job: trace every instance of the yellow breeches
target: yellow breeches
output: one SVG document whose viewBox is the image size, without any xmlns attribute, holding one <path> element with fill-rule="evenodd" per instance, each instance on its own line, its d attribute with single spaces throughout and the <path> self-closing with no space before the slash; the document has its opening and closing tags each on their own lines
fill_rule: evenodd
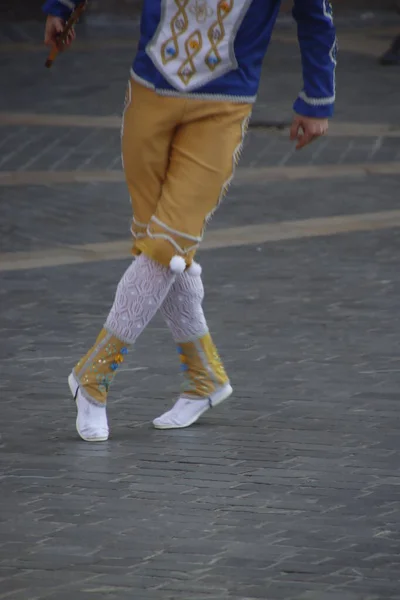
<svg viewBox="0 0 400 600">
<path fill-rule="evenodd" d="M 232 178 L 235 164 L 238 160 L 252 105 L 220 101 L 200 100 L 162 96 L 132 80 L 128 85 L 122 132 L 122 152 L 124 168 L 134 214 L 132 229 L 134 239 L 133 254 L 143 253 L 167 267 L 173 255 L 181 255 L 189 266 L 202 238 L 206 222 L 218 206 Z"/>
</svg>

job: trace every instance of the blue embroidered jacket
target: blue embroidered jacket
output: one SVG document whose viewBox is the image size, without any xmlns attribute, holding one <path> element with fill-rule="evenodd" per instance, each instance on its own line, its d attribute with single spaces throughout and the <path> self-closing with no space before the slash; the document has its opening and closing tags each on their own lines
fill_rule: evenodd
<svg viewBox="0 0 400 600">
<path fill-rule="evenodd" d="M 132 65 L 132 76 L 138 81 L 164 95 L 181 95 L 198 98 L 242 102 L 254 102 L 258 89 L 263 61 L 279 11 L 281 0 L 144 0 L 141 21 L 141 33 L 137 54 Z M 337 44 L 330 0 L 294 0 L 293 15 L 297 23 L 299 44 L 301 50 L 304 86 L 293 106 L 298 114 L 313 117 L 330 117 L 333 113 L 335 94 L 335 75 Z M 45 13 L 67 19 L 79 0 L 47 0 L 43 8 Z"/>
</svg>

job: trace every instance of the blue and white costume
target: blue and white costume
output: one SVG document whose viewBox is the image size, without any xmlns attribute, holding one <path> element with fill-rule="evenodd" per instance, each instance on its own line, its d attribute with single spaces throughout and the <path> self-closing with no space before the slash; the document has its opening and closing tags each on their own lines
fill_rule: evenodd
<svg viewBox="0 0 400 600">
<path fill-rule="evenodd" d="M 281 0 L 144 0 L 141 22 L 141 33 L 137 54 L 132 65 L 132 75 L 134 79 L 164 95 L 190 95 L 200 99 L 217 99 L 238 102 L 255 102 L 261 74 L 262 62 L 269 46 L 272 32 L 281 4 Z M 304 87 L 294 105 L 294 110 L 300 114 L 313 117 L 330 117 L 333 113 L 335 97 L 335 73 L 337 44 L 330 0 L 294 0 L 293 15 L 298 25 L 298 36 L 302 59 Z M 44 9 L 46 13 L 67 18 L 77 2 L 70 0 L 47 0 Z"/>
</svg>

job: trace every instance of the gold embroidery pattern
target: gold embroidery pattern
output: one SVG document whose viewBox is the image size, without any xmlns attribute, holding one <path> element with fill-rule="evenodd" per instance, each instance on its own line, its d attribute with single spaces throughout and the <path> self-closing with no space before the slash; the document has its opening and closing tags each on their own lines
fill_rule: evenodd
<svg viewBox="0 0 400 600">
<path fill-rule="evenodd" d="M 182 390 L 183 395 L 203 398 L 208 396 L 216 390 L 216 388 L 225 384 L 229 381 L 220 358 L 211 337 L 209 333 L 204 336 L 192 342 L 179 343 L 178 348 L 178 352 L 180 356 L 181 368 L 185 378 L 185 383 Z"/>
<path fill-rule="evenodd" d="M 205 0 L 195 0 L 195 4 L 189 8 L 190 12 L 195 15 L 197 23 L 201 24 L 206 22 L 207 19 L 212 16 L 214 11 L 212 9 Z"/>
<path fill-rule="evenodd" d="M 202 48 L 202 38 L 200 30 L 195 30 L 189 37 L 185 42 L 185 49 L 187 58 L 182 64 L 178 71 L 178 75 L 183 83 L 187 86 L 193 76 L 196 72 L 196 68 L 194 64 L 194 59 L 201 50 Z"/>
<path fill-rule="evenodd" d="M 128 345 L 109 333 L 103 328 L 98 337 L 94 345 L 83 358 L 77 364 L 74 369 L 74 375 L 79 384 L 85 391 L 86 395 L 93 399 L 96 403 L 105 403 L 107 398 L 108 391 L 118 369 L 124 360 L 128 352 Z"/>
<path fill-rule="evenodd" d="M 184 34 L 187 30 L 189 22 L 188 17 L 185 10 L 190 1 L 191 0 L 175 0 L 178 10 L 172 19 L 170 25 L 172 36 L 163 43 L 161 47 L 161 57 L 164 65 L 178 57 L 179 53 L 179 44 L 178 40 L 180 36 Z"/>
<path fill-rule="evenodd" d="M 232 10 L 234 5 L 234 0 L 219 0 L 217 7 L 217 19 L 210 27 L 208 31 L 208 38 L 212 47 L 206 55 L 205 61 L 209 69 L 213 72 L 218 66 L 222 60 L 218 50 L 218 47 L 225 35 L 224 21 Z"/>
</svg>

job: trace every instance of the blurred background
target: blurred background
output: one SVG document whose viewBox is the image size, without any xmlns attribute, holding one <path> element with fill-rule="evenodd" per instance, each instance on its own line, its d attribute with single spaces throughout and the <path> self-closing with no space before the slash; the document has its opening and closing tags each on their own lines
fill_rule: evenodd
<svg viewBox="0 0 400 600">
<path fill-rule="evenodd" d="M 0 13 L 4 18 L 13 19 L 35 19 L 40 18 L 40 8 L 43 3 L 38 0 L 1 0 L 0 5 Z M 136 10 L 141 4 L 139 0 L 93 0 L 91 3 L 91 12 L 118 14 L 131 14 L 132 10 Z M 396 5 L 396 0 L 334 0 L 333 4 L 336 10 L 380 10 L 393 9 Z M 282 8 L 283 12 L 290 10 L 291 3 L 290 0 L 284 0 Z"/>
</svg>

